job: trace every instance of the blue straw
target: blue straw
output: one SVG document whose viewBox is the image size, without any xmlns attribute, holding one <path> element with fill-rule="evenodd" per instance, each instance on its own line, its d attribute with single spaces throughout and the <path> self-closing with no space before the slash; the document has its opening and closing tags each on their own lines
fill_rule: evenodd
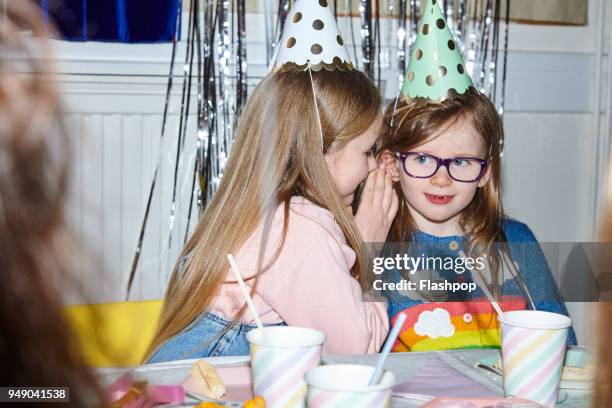
<svg viewBox="0 0 612 408">
<path fill-rule="evenodd" d="M 382 375 L 382 370 L 383 366 L 400 331 L 406 319 L 406 315 L 404 313 L 400 313 L 393 327 L 388 336 L 381 353 L 376 364 L 375 369 L 369 381 L 368 386 L 378 384 Z"/>
</svg>

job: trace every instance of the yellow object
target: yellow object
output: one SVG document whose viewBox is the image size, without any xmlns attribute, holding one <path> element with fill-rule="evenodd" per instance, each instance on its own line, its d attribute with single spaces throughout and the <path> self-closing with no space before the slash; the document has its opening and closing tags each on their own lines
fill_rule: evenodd
<svg viewBox="0 0 612 408">
<path fill-rule="evenodd" d="M 150 301 L 122 302 L 70 306 L 66 308 L 68 318 L 75 331 L 78 342 L 89 364 L 95 367 L 107 367 L 132 366 L 140 364 L 151 341 L 161 312 L 162 300 Z"/>
<path fill-rule="evenodd" d="M 244 402 L 243 407 L 244 408 L 266 408 L 266 406 L 264 398 L 260 396 L 255 396 L 252 400 L 248 400 Z"/>
<path fill-rule="evenodd" d="M 242 408 L 266 408 L 266 406 L 264 398 L 260 396 L 253 397 L 253 399 L 245 401 Z M 211 402 L 202 402 L 193 408 L 221 408 L 224 406 Z"/>
</svg>

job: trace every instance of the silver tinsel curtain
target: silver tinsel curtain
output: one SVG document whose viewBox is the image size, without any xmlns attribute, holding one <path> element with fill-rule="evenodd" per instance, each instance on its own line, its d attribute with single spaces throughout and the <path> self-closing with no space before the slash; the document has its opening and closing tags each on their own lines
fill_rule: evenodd
<svg viewBox="0 0 612 408">
<path fill-rule="evenodd" d="M 167 127 L 169 106 L 174 101 L 170 97 L 175 86 L 173 73 L 177 58 L 177 38 L 173 40 L 166 94 L 160 138 L 163 142 L 170 137 L 174 146 L 172 187 L 164 246 L 167 250 L 165 256 L 173 262 L 186 241 L 199 216 L 218 187 L 232 144 L 236 121 L 248 96 L 247 31 L 247 10 L 262 13 L 249 15 L 249 21 L 257 21 L 257 27 L 250 27 L 254 36 L 263 30 L 263 44 L 256 52 L 270 64 L 292 2 L 288 0 L 261 0 L 254 2 L 243 0 L 182 0 L 183 37 L 185 48 L 180 79 L 180 109 L 178 126 L 171 130 Z M 398 94 L 407 65 L 410 47 L 415 40 L 422 0 L 329 0 L 356 67 L 365 72 L 378 84 L 382 94 L 392 97 Z M 510 16 L 510 0 L 439 0 L 447 17 L 448 24 L 460 45 L 468 71 L 479 89 L 491 97 L 503 115 L 508 43 L 508 20 Z M 128 298 L 138 269 L 147 231 L 152 201 L 156 194 L 162 153 L 153 173 L 128 281 L 126 298 Z M 188 118 L 194 113 L 196 117 L 195 123 Z M 188 189 L 188 195 L 181 194 L 182 189 Z M 195 84 L 196 92 L 190 92 Z"/>
</svg>

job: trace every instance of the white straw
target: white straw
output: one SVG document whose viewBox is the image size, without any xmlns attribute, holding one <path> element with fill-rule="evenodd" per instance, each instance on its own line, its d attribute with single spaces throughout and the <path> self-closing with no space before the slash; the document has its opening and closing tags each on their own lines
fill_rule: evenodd
<svg viewBox="0 0 612 408">
<path fill-rule="evenodd" d="M 239 271 L 236 263 L 232 255 L 228 253 L 227 258 L 241 288 L 246 301 L 248 307 L 259 329 L 263 329 L 263 325 L 259 316 L 257 313 L 248 289 Z"/>
<path fill-rule="evenodd" d="M 476 271 L 470 270 L 472 272 L 472 276 L 476 282 L 481 288 L 483 292 L 497 313 L 500 320 L 503 321 L 504 319 L 504 313 L 499 304 L 494 297 L 487 287 L 485 282 L 480 273 L 480 271 Z M 466 254 L 462 251 L 457 252 L 461 257 L 466 258 Z M 488 261 L 485 260 L 486 270 L 490 272 Z"/>
<path fill-rule="evenodd" d="M 404 313 L 400 313 L 393 327 L 388 336 L 381 353 L 378 359 L 376 364 L 375 369 L 370 379 L 368 384 L 369 386 L 373 385 L 378 384 L 382 375 L 382 368 L 391 350 L 391 348 L 395 341 L 407 317 Z"/>
</svg>

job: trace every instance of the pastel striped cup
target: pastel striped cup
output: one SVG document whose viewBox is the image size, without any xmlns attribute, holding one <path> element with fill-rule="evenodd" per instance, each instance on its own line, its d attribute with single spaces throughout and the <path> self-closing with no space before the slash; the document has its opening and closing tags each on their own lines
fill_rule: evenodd
<svg viewBox="0 0 612 408">
<path fill-rule="evenodd" d="M 307 400 L 309 408 L 384 408 L 389 407 L 391 396 L 391 390 L 395 382 L 395 377 L 390 371 L 385 371 L 378 385 L 367 386 L 375 368 L 371 366 L 347 364 L 335 364 L 316 367 L 306 373 L 305 380 L 308 385 Z"/>
<path fill-rule="evenodd" d="M 568 329 L 572 323 L 571 319 L 567 316 L 555 313 L 540 311 L 523 310 L 506 312 L 501 323 L 502 351 L 502 362 L 504 377 L 504 388 L 506 397 L 516 397 L 525 398 L 541 404 L 547 407 L 554 407 L 557 399 L 567 343 Z"/>
<path fill-rule="evenodd" d="M 253 330 L 247 333 L 247 339 L 250 347 L 251 365 L 254 395 L 264 396 L 267 408 L 298 408 L 305 407 L 306 387 L 303 377 L 308 370 L 320 365 L 323 345 L 325 341 L 325 336 L 322 332 L 312 329 L 290 326 L 273 326 Z"/>
</svg>

